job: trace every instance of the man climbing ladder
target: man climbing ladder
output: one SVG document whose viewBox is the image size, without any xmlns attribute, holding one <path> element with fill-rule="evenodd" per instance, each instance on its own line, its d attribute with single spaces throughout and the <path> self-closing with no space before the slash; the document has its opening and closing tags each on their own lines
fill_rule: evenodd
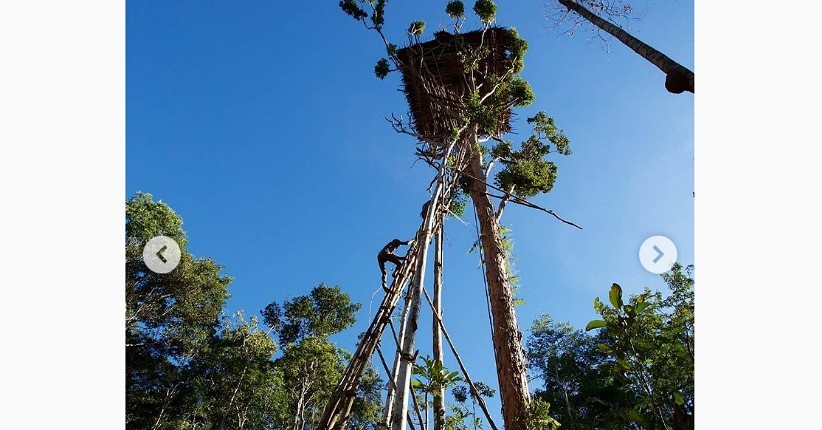
<svg viewBox="0 0 822 430">
<path fill-rule="evenodd" d="M 382 287 L 387 293 L 389 290 L 386 283 L 387 273 L 385 267 L 385 262 L 391 262 L 395 264 L 394 272 L 396 273 L 397 268 L 402 264 L 402 262 L 406 257 L 401 257 L 393 253 L 400 245 L 408 245 L 413 242 L 413 239 L 406 241 L 401 241 L 395 238 L 381 249 L 377 256 L 378 263 L 381 271 L 381 277 Z"/>
</svg>

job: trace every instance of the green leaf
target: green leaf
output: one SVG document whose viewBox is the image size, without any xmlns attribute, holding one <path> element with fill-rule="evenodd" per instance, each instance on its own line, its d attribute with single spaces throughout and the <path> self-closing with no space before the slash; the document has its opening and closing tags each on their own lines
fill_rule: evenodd
<svg viewBox="0 0 822 430">
<path fill-rule="evenodd" d="M 637 411 L 633 409 L 629 409 L 626 414 L 627 418 L 638 423 L 644 428 L 648 428 L 649 426 L 648 420 L 641 414 Z"/>
<path fill-rule="evenodd" d="M 605 306 L 602 302 L 598 297 L 595 297 L 593 306 L 595 311 L 600 314 L 602 314 L 603 309 L 604 311 Z"/>
<path fill-rule="evenodd" d="M 609 298 L 611 303 L 614 308 L 618 309 L 622 308 L 623 304 L 622 297 L 622 289 L 618 284 L 614 283 L 611 288 L 609 294 Z"/>
<path fill-rule="evenodd" d="M 636 304 L 635 309 L 635 313 L 638 314 L 647 308 L 652 304 L 648 302 L 641 301 Z"/>
<path fill-rule="evenodd" d="M 605 327 L 607 326 L 607 325 L 606 321 L 602 320 L 591 320 L 586 326 L 585 330 L 588 331 L 594 329 Z"/>
<path fill-rule="evenodd" d="M 630 371 L 631 369 L 631 367 L 628 361 L 623 359 L 617 359 L 617 363 L 622 370 L 623 371 Z"/>
<path fill-rule="evenodd" d="M 676 391 L 673 395 L 674 401 L 677 405 L 681 405 L 684 403 L 684 399 L 681 393 L 677 392 Z"/>
</svg>

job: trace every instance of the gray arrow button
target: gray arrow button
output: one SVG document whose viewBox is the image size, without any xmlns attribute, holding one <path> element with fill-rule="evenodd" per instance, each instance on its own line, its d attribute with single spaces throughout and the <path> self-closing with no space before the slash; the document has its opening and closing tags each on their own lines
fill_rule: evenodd
<svg viewBox="0 0 822 430">
<path fill-rule="evenodd" d="M 642 244 L 639 251 L 639 258 L 642 265 L 647 271 L 656 274 L 661 274 L 670 270 L 677 258 L 677 250 L 675 244 L 666 236 L 653 236 L 645 240 Z"/>
<path fill-rule="evenodd" d="M 653 263 L 657 263 L 662 257 L 665 254 L 655 245 L 654 244 L 653 248 L 658 254 L 658 255 L 655 259 L 654 257 Z"/>
<path fill-rule="evenodd" d="M 174 270 L 180 262 L 181 255 L 181 251 L 177 243 L 172 238 L 165 236 L 156 236 L 148 241 L 145 246 L 143 252 L 143 260 L 147 267 L 152 271 L 159 274 L 165 274 Z"/>
</svg>

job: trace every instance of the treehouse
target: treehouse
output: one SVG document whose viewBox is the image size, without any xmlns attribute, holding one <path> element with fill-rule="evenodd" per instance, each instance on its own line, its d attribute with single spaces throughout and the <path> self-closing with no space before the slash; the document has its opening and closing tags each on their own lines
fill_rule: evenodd
<svg viewBox="0 0 822 430">
<path fill-rule="evenodd" d="M 493 84 L 506 76 L 510 77 L 515 72 L 516 56 L 522 53 L 516 48 L 523 45 L 515 31 L 499 27 L 492 27 L 484 31 L 480 30 L 462 34 L 451 34 L 445 31 L 436 32 L 434 40 L 409 46 L 397 51 L 404 90 L 410 109 L 412 125 L 421 139 L 430 143 L 441 143 L 450 139 L 454 130 L 460 127 L 469 113 L 466 108 L 475 88 L 481 93 L 487 93 Z M 509 123 L 511 112 L 508 107 L 495 112 L 496 134 L 510 131 Z M 471 71 L 468 65 L 476 58 L 476 66 Z"/>
</svg>

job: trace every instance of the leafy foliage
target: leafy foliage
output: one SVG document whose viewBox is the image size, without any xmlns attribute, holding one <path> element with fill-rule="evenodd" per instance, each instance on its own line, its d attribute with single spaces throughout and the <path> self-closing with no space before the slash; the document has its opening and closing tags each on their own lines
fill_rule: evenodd
<svg viewBox="0 0 822 430">
<path fill-rule="evenodd" d="M 693 289 L 692 266 L 685 268 L 676 264 L 663 278 L 672 294 L 664 299 L 661 293 L 648 290 L 625 300 L 621 287 L 614 283 L 608 291 L 608 305 L 595 298 L 594 307 L 601 318 L 588 323 L 586 330 L 598 330 L 594 336 L 575 329 L 567 324 L 554 322 L 546 314 L 535 322 L 527 344 L 530 368 L 545 382 L 544 390 L 538 391 L 537 396 L 562 407 L 554 408 L 560 424 L 580 429 L 670 428 L 677 429 L 693 428 Z"/>
<path fill-rule="evenodd" d="M 425 412 L 425 416 L 428 417 L 428 411 L 433 405 L 430 399 L 436 402 L 436 400 L 443 401 L 443 396 L 444 390 L 463 380 L 457 372 L 446 369 L 441 361 L 425 356 L 420 358 L 421 364 L 415 363 L 412 373 L 416 378 L 411 381 L 411 386 L 416 392 L 422 394 L 420 401 L 421 407 Z"/>
<path fill-rule="evenodd" d="M 373 2 L 374 6 L 374 11 L 371 18 L 372 23 L 375 28 L 381 28 L 384 23 L 384 10 L 387 0 L 377 0 Z"/>
<path fill-rule="evenodd" d="M 346 355 L 326 339 L 318 336 L 309 336 L 284 348 L 283 356 L 276 360 L 275 365 L 283 373 L 284 391 L 287 400 L 286 415 L 280 417 L 283 423 L 295 422 L 299 424 L 297 428 L 314 427 L 322 414 L 323 400 L 328 399 L 342 376 Z"/>
<path fill-rule="evenodd" d="M 550 403 L 538 397 L 533 399 L 529 405 L 527 412 L 524 418 L 526 424 L 526 428 L 530 430 L 555 430 L 560 427 L 560 423 L 555 419 L 551 417 L 550 410 Z"/>
<path fill-rule="evenodd" d="M 535 101 L 535 96 L 529 83 L 520 77 L 516 77 L 509 83 L 508 92 L 512 105 L 518 107 L 530 106 Z"/>
<path fill-rule="evenodd" d="M 445 430 L 477 430 L 483 428 L 483 420 L 462 404 L 456 405 L 449 405 L 448 408 L 449 413 L 446 417 L 445 424 Z"/>
<path fill-rule="evenodd" d="M 631 421 L 624 417 L 623 409 L 630 409 L 632 394 L 621 383 L 611 376 L 608 368 L 608 356 L 598 348 L 599 339 L 580 330 L 575 330 L 570 324 L 554 322 L 547 313 L 536 320 L 531 329 L 531 335 L 527 342 L 527 354 L 531 371 L 544 382 L 544 386 L 535 393 L 535 397 L 547 401 L 553 406 L 552 415 L 566 428 L 589 429 L 606 429 L 621 430 L 632 427 Z"/>
<path fill-rule="evenodd" d="M 459 19 L 464 17 L 465 10 L 463 2 L 458 0 L 452 0 L 448 2 L 446 8 L 446 12 L 451 18 L 455 19 Z"/>
<path fill-rule="evenodd" d="M 454 216 L 461 217 L 464 215 L 467 203 L 467 197 L 465 193 L 460 190 L 458 190 L 454 197 L 451 201 L 449 205 L 449 216 Z"/>
<path fill-rule="evenodd" d="M 512 27 L 508 29 L 508 42 L 505 47 L 506 56 L 508 63 L 514 73 L 520 73 L 524 67 L 524 56 L 527 51 L 528 47 L 527 41 L 521 38 L 518 32 L 515 28 Z"/>
<path fill-rule="evenodd" d="M 387 59 L 383 58 L 377 62 L 374 68 L 375 74 L 379 79 L 383 79 L 387 76 L 390 71 L 390 66 Z"/>
<path fill-rule="evenodd" d="M 482 418 L 478 416 L 476 410 L 477 398 L 473 392 L 467 385 L 456 385 L 451 392 L 453 399 L 459 403 L 448 407 L 450 413 L 446 418 L 446 429 L 462 430 L 483 428 L 483 422 Z M 475 381 L 474 385 L 479 395 L 485 398 L 492 398 L 495 394 L 495 390 L 488 385 L 481 381 Z M 471 410 L 466 403 L 470 397 L 471 401 Z"/>
<path fill-rule="evenodd" d="M 127 425 L 141 428 L 162 419 L 164 406 L 184 406 L 188 401 L 185 394 L 194 390 L 187 377 L 196 360 L 208 354 L 213 333 L 226 298 L 231 278 L 220 274 L 221 267 L 211 260 L 202 258 L 196 259 L 186 250 L 187 238 L 182 228 L 182 219 L 166 204 L 154 201 L 151 194 L 139 193 L 126 202 L 126 232 L 125 241 L 126 263 L 125 295 L 126 299 L 125 331 L 126 343 L 126 373 Z M 176 240 L 181 249 L 181 259 L 177 269 L 167 274 L 157 274 L 147 269 L 142 259 L 142 249 L 151 237 L 164 234 Z"/>
<path fill-rule="evenodd" d="M 279 342 L 282 346 L 298 342 L 309 336 L 324 337 L 337 333 L 351 326 L 355 321 L 355 313 L 360 309 L 361 305 L 357 303 L 351 303 L 349 296 L 343 292 L 339 286 L 330 287 L 322 283 L 311 291 L 310 295 L 297 297 L 286 301 L 281 305 L 275 301 L 271 303 L 261 312 L 264 322 L 275 333 L 279 335 Z"/>
<path fill-rule="evenodd" d="M 423 34 L 426 25 L 425 21 L 419 20 L 412 22 L 407 30 L 409 33 L 419 37 Z"/>
<path fill-rule="evenodd" d="M 478 91 L 474 91 L 465 103 L 465 119 L 468 124 L 473 124 L 477 125 L 479 129 L 491 134 L 500 127 L 499 120 L 499 110 L 500 108 L 498 103 L 492 103 L 497 100 L 493 99 L 491 103 L 484 102 L 482 94 Z"/>
<path fill-rule="evenodd" d="M 489 0 L 477 0 L 474 5 L 473 9 L 474 11 L 484 24 L 489 25 L 495 18 L 497 10 L 497 6 L 493 1 Z"/>
<path fill-rule="evenodd" d="M 451 386 L 463 380 L 457 371 L 451 371 L 444 367 L 443 363 L 427 356 L 424 356 L 419 358 L 424 363 L 420 364 L 415 364 L 412 373 L 420 378 L 412 380 L 412 387 L 419 390 L 436 397 L 440 396 L 440 390 Z"/>
<path fill-rule="evenodd" d="M 262 313 L 270 331 L 262 331 L 256 318 L 246 319 L 241 312 L 228 317 L 223 311 L 231 278 L 220 273 L 221 267 L 210 259 L 192 257 L 186 250 L 188 241 L 179 216 L 166 204 L 154 201 L 150 194 L 139 193 L 126 202 L 126 427 L 131 428 L 179 429 L 183 428 L 228 429 L 294 428 L 296 419 L 301 428 L 311 428 L 340 378 L 349 354 L 328 341 L 328 336 L 350 327 L 359 308 L 339 287 L 318 286 L 308 295 L 269 305 Z M 379 417 L 382 383 L 374 368 L 369 368 L 359 388 L 359 398 L 352 407 L 350 425 L 359 429 L 374 429 Z M 149 239 L 161 234 L 174 238 L 182 248 L 181 264 L 173 271 L 162 276 L 149 271 L 142 261 L 142 248 Z M 277 335 L 283 346 L 282 355 L 274 360 L 278 348 L 272 334 Z"/>
<path fill-rule="evenodd" d="M 491 150 L 491 154 L 499 159 L 504 168 L 495 175 L 495 184 L 504 190 L 515 189 L 517 194 L 522 197 L 532 197 L 539 193 L 548 193 L 553 188 L 557 174 L 557 167 L 553 162 L 543 159 L 547 155 L 552 152 L 562 155 L 570 155 L 570 144 L 568 139 L 561 130 L 557 130 L 553 118 L 549 117 L 543 112 L 539 112 L 535 116 L 528 118 L 527 122 L 533 126 L 534 133 L 525 141 L 521 145 L 520 150 L 513 150 L 512 143 L 508 141 L 498 142 Z"/>
<path fill-rule="evenodd" d="M 343 11 L 345 13 L 351 16 L 355 19 L 360 20 L 365 18 L 369 15 L 358 6 L 356 0 L 343 0 L 339 2 L 339 5 Z"/>
<path fill-rule="evenodd" d="M 350 355 L 329 341 L 328 336 L 338 333 L 350 327 L 355 321 L 355 315 L 362 305 L 350 302 L 350 297 L 342 291 L 340 287 L 320 284 L 307 295 L 295 297 L 280 304 L 276 301 L 271 303 L 261 312 L 264 321 L 283 347 L 283 356 L 275 360 L 275 366 L 283 375 L 285 399 L 284 414 L 277 419 L 290 426 L 301 428 L 314 428 L 322 413 L 322 408 L 342 376 Z M 354 407 L 353 421 L 361 428 L 371 428 L 376 423 L 381 381 L 372 368 L 361 388 L 361 397 Z"/>
<path fill-rule="evenodd" d="M 187 375 L 192 387 L 190 402 L 192 413 L 182 417 L 181 425 L 196 427 L 198 423 L 205 425 L 210 423 L 213 428 L 258 428 L 265 425 L 283 401 L 283 384 L 282 373 L 275 368 L 271 359 L 277 349 L 273 339 L 259 329 L 255 318 L 246 321 L 241 311 L 231 318 L 223 317 L 218 331 L 211 340 L 208 352 L 193 362 Z"/>
</svg>

